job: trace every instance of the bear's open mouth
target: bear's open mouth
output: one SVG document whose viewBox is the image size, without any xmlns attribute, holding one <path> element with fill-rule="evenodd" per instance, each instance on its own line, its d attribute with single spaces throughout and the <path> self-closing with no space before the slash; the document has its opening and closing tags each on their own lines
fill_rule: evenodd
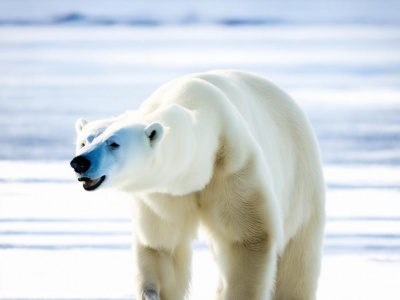
<svg viewBox="0 0 400 300">
<path fill-rule="evenodd" d="M 83 181 L 83 188 L 87 191 L 92 191 L 99 187 L 102 183 L 104 180 L 106 176 L 105 175 L 101 177 L 96 179 L 92 179 L 87 177 L 82 177 L 77 180 L 79 181 Z"/>
</svg>

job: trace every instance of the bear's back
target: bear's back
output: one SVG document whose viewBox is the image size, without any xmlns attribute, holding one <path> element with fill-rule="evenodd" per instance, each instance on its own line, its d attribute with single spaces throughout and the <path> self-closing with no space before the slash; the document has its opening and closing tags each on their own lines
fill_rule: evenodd
<svg viewBox="0 0 400 300">
<path fill-rule="evenodd" d="M 201 79 L 215 86 L 225 94 L 227 99 L 233 104 L 248 126 L 254 138 L 262 149 L 269 166 L 279 163 L 287 164 L 295 160 L 319 161 L 319 153 L 314 134 L 310 124 L 304 113 L 294 100 L 285 92 L 279 87 L 267 80 L 254 74 L 238 71 L 213 71 L 192 76 Z M 286 166 L 279 169 L 289 169 Z"/>
</svg>

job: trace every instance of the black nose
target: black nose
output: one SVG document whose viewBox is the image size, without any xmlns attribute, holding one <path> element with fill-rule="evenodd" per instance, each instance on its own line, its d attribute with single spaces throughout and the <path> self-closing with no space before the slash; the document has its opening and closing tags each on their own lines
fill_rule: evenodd
<svg viewBox="0 0 400 300">
<path fill-rule="evenodd" d="M 70 163 L 71 167 L 75 170 L 76 173 L 81 174 L 85 172 L 90 168 L 91 162 L 86 158 L 82 156 L 76 156 Z"/>
</svg>

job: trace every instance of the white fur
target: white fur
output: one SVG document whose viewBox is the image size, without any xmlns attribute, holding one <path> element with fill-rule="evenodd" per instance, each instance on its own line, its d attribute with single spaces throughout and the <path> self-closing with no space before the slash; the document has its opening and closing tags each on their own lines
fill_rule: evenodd
<svg viewBox="0 0 400 300">
<path fill-rule="evenodd" d="M 152 94 L 135 113 L 127 113 L 117 118 L 88 123 L 79 119 L 76 126 L 78 133 L 77 154 L 87 157 L 93 164 L 83 176 L 95 178 L 105 175 L 106 179 L 102 185 L 120 189 L 132 194 L 135 235 L 134 246 L 137 264 L 137 299 L 180 300 L 187 296 L 190 277 L 191 245 L 200 224 L 207 230 L 215 260 L 220 270 L 220 280 L 216 299 L 308 299 L 315 299 L 320 266 L 324 218 L 324 185 L 319 152 L 313 132 L 304 114 L 288 95 L 269 81 L 252 74 L 233 71 L 216 71 L 179 78 L 167 83 Z"/>
</svg>

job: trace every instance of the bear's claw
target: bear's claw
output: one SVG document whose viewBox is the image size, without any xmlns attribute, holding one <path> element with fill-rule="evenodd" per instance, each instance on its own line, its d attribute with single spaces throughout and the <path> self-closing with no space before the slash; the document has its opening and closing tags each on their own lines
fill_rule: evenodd
<svg viewBox="0 0 400 300">
<path fill-rule="evenodd" d="M 160 300 L 159 296 L 158 296 L 157 292 L 152 289 L 147 289 L 143 291 L 142 296 L 142 300 Z"/>
</svg>

